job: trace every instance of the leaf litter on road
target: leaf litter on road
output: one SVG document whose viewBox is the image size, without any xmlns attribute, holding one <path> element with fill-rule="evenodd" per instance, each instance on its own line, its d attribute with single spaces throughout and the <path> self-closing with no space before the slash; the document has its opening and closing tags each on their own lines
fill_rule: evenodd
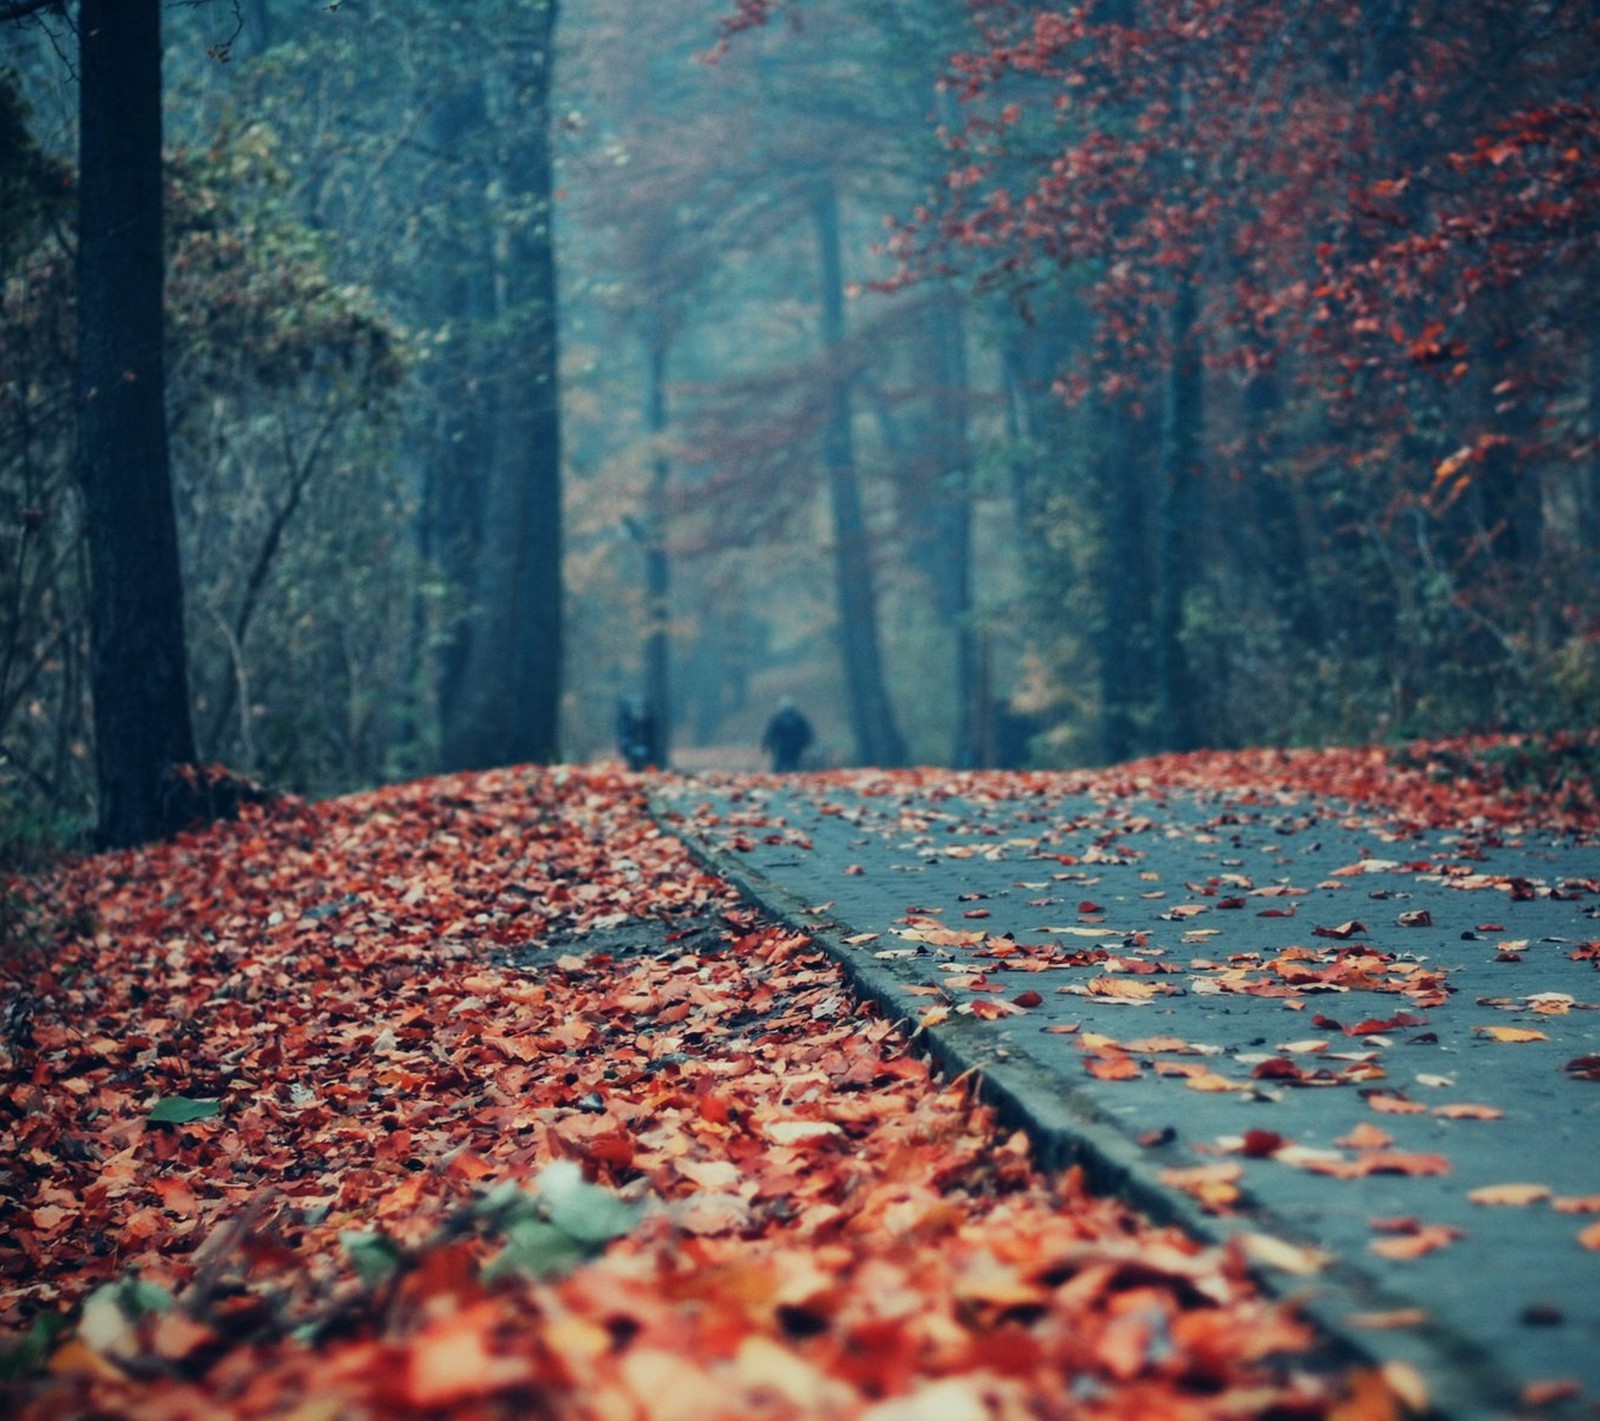
<svg viewBox="0 0 1600 1421">
<path fill-rule="evenodd" d="M 4 962 L 8 1032 L 0 1059 L 8 1168 L 0 1182 L 0 1296 L 8 1414 L 33 1420 L 77 1415 L 739 1417 L 1043 1416 L 1319 1417 L 1341 1402 L 1340 1383 L 1285 1364 L 1316 1342 L 1292 1308 L 1257 1292 L 1241 1250 L 1204 1245 L 1087 1192 L 1076 1172 L 1044 1174 L 962 1082 L 940 1082 L 899 1031 L 845 994 L 839 971 L 807 938 L 745 909 L 645 815 L 635 778 L 617 773 L 531 770 L 451 777 L 313 806 L 288 801 L 165 845 L 70 863 L 25 890 L 54 940 Z"/>
</svg>

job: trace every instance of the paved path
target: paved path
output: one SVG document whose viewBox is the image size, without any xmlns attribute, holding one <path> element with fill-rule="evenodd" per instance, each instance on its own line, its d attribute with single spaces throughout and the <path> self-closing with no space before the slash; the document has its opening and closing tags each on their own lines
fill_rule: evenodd
<svg viewBox="0 0 1600 1421">
<path fill-rule="evenodd" d="M 1455 1417 L 1525 1415 L 1525 1388 L 1581 1389 L 1553 1414 L 1600 1415 L 1600 850 L 1469 832 L 1398 838 L 1380 819 L 1322 813 L 1299 801 L 1248 802 L 1177 794 L 1162 802 L 1080 797 L 990 798 L 980 777 L 968 797 L 916 796 L 886 777 L 797 777 L 787 782 L 663 780 L 656 809 L 726 876 L 830 947 L 865 992 L 923 1028 L 930 1050 L 954 1072 L 976 1067 L 1003 1114 L 1029 1130 L 1047 1167 L 1081 1161 L 1099 1183 L 1213 1238 L 1241 1234 L 1267 1280 L 1368 1356 L 1418 1366 L 1440 1410 Z"/>
</svg>

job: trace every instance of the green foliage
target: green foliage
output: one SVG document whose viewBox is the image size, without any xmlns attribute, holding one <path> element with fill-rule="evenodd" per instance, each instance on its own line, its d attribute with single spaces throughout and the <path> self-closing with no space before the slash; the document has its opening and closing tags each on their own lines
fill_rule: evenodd
<svg viewBox="0 0 1600 1421">
<path fill-rule="evenodd" d="M 152 1123 L 183 1124 L 215 1117 L 221 1113 L 221 1101 L 214 1099 L 193 1099 L 185 1097 L 170 1096 L 158 1098 L 147 1113 L 147 1120 Z"/>
<path fill-rule="evenodd" d="M 613 1192 L 583 1180 L 581 1169 L 570 1161 L 558 1161 L 542 1169 L 531 1192 L 507 1184 L 490 1193 L 478 1205 L 479 1216 L 506 1237 L 506 1245 L 484 1272 L 490 1280 L 513 1272 L 539 1278 L 562 1272 L 603 1251 L 609 1242 L 627 1233 L 638 1219 L 638 1208 L 624 1202 Z"/>
<path fill-rule="evenodd" d="M 338 1234 L 340 1244 L 352 1263 L 362 1283 L 372 1289 L 394 1275 L 403 1262 L 403 1254 L 396 1244 L 383 1233 L 345 1230 Z"/>
</svg>

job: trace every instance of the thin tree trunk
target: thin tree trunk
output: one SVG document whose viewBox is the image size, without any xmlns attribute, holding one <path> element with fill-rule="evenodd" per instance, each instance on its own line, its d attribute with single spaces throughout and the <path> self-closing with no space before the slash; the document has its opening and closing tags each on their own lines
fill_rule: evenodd
<svg viewBox="0 0 1600 1421">
<path fill-rule="evenodd" d="M 671 464 L 658 444 L 651 472 L 646 550 L 646 598 L 645 685 L 652 742 L 647 748 L 649 763 L 665 768 L 670 758 L 671 725 L 670 564 L 666 547 L 667 501 Z M 651 340 L 646 427 L 658 442 L 668 427 L 666 383 L 667 355 L 666 338 L 658 335 Z"/>
<path fill-rule="evenodd" d="M 974 727 L 988 709 L 975 701 L 984 692 L 979 683 L 973 597 L 971 452 L 967 415 L 968 380 L 963 313 L 959 298 L 951 291 L 932 308 L 932 341 L 936 365 L 935 431 L 941 453 L 940 486 L 935 494 L 940 557 L 935 579 L 941 617 L 952 637 L 955 713 L 952 740 L 952 763 L 963 768 L 979 762 Z"/>
<path fill-rule="evenodd" d="M 905 762 L 905 749 L 884 684 L 869 542 L 860 496 L 853 450 L 850 375 L 840 366 L 845 328 L 837 194 L 831 175 L 818 179 L 813 191 L 813 219 L 819 254 L 822 341 L 833 363 L 830 373 L 829 414 L 822 448 L 833 516 L 840 641 L 858 761 L 871 765 L 896 766 Z"/>
<path fill-rule="evenodd" d="M 84 0 L 79 14 L 80 140 L 80 219 L 78 269 L 78 461 L 83 490 L 91 572 L 91 660 L 101 841 L 108 846 L 131 846 L 169 830 L 170 771 L 195 759 L 188 691 L 181 574 L 164 411 L 161 57 L 159 0 Z"/>
<path fill-rule="evenodd" d="M 425 472 L 426 488 L 419 539 L 423 556 L 438 563 L 450 587 L 468 599 L 473 595 L 483 536 L 486 484 L 493 461 L 496 383 L 491 379 L 484 346 L 495 312 L 492 226 L 485 198 L 491 176 L 482 151 L 488 140 L 489 123 L 482 77 L 476 76 L 440 99 L 431 117 L 430 134 L 442 168 L 428 200 L 447 216 L 448 227 L 439 237 L 437 270 L 429 287 L 441 298 L 431 314 L 450 333 L 424 369 L 439 413 Z M 458 705 L 464 683 L 473 622 L 465 616 L 448 626 L 439 653 L 439 715 L 446 763 L 454 760 L 460 737 Z M 418 621 L 426 625 L 427 612 L 419 610 Z"/>
<path fill-rule="evenodd" d="M 1147 508 L 1142 463 L 1136 455 L 1144 441 L 1141 426 L 1132 411 L 1098 396 L 1096 478 L 1103 521 L 1098 582 L 1102 605 L 1097 637 L 1100 689 L 1100 734 L 1102 758 L 1113 763 L 1130 758 L 1145 746 L 1142 709 L 1150 680 L 1151 582 L 1146 536 Z"/>
<path fill-rule="evenodd" d="M 1154 660 L 1157 733 L 1162 749 L 1191 749 L 1195 739 L 1193 688 L 1182 636 L 1184 601 L 1190 583 L 1195 547 L 1193 520 L 1202 396 L 1201 371 L 1196 334 L 1197 294 L 1193 276 L 1182 272 L 1170 321 L 1171 363 L 1168 370 L 1163 415 L 1161 464 L 1156 515 L 1156 563 L 1154 623 Z"/>
</svg>

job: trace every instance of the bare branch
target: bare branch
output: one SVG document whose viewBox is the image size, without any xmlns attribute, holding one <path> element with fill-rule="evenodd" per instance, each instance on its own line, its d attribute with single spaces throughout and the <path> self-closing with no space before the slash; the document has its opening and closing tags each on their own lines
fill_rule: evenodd
<svg viewBox="0 0 1600 1421">
<path fill-rule="evenodd" d="M 48 10 L 64 11 L 64 0 L 0 0 L 0 22 L 17 22 Z"/>
</svg>

